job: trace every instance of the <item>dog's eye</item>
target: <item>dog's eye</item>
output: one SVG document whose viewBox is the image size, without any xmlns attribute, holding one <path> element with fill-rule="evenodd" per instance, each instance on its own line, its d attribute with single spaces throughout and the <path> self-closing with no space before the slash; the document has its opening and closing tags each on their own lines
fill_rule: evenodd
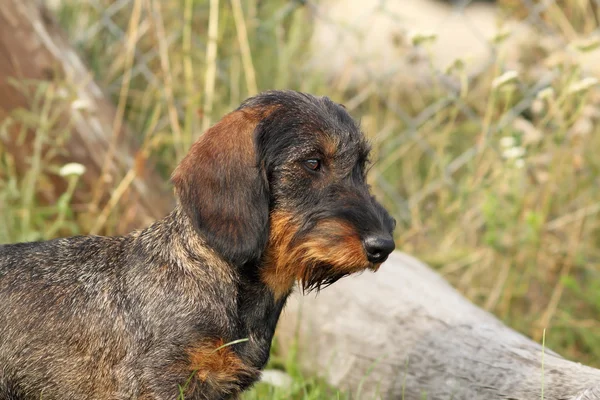
<svg viewBox="0 0 600 400">
<path fill-rule="evenodd" d="M 303 162 L 305 167 L 311 171 L 317 171 L 321 168 L 321 164 L 320 160 L 316 159 L 308 159 Z"/>
</svg>

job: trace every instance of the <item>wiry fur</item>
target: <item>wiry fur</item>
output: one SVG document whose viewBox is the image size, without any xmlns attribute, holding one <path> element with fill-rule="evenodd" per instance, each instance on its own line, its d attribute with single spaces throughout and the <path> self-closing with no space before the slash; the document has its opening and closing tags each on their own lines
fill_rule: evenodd
<svg viewBox="0 0 600 400">
<path fill-rule="evenodd" d="M 395 222 L 370 195 L 364 178 L 368 147 L 356 124 L 343 108 L 327 99 L 288 91 L 272 91 L 248 100 L 200 137 L 172 176 L 180 205 L 170 214 L 146 229 L 121 237 L 86 236 L 0 246 L 0 400 L 59 399 L 175 399 L 182 388 L 186 399 L 226 399 L 234 397 L 257 381 L 268 357 L 277 320 L 295 281 L 301 281 L 306 289 L 318 289 L 350 273 L 377 268 L 379 263 L 368 262 L 362 242 L 367 234 L 390 236 Z M 323 168 L 312 172 L 304 166 L 305 159 L 320 159 Z M 228 346 L 227 342 L 248 339 Z"/>
</svg>

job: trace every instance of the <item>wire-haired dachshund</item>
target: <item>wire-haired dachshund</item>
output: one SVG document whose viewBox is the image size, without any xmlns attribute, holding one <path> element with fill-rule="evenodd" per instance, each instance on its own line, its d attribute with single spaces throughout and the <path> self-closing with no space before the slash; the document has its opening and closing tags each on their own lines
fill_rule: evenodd
<svg viewBox="0 0 600 400">
<path fill-rule="evenodd" d="M 83 236 L 0 246 L 0 400 L 158 399 L 232 399 L 257 381 L 266 363 L 278 318 L 296 282 L 306 291 L 318 290 L 351 273 L 378 269 L 395 247 L 392 235 L 396 222 L 370 194 L 366 181 L 369 147 L 357 124 L 342 106 L 326 98 L 289 91 L 269 91 L 247 100 L 203 134 L 175 170 L 172 179 L 179 205 L 166 217 L 147 228 L 121 237 Z"/>
</svg>

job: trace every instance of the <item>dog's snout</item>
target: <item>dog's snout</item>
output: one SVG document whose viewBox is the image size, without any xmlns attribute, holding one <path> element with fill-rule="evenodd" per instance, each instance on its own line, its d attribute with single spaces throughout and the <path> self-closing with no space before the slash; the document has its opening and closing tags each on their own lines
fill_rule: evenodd
<svg viewBox="0 0 600 400">
<path fill-rule="evenodd" d="M 390 235 L 382 234 L 372 235 L 367 237 L 363 240 L 363 244 L 366 252 L 368 260 L 373 263 L 381 263 L 385 261 L 389 255 L 395 248 L 395 244 L 392 237 Z"/>
</svg>

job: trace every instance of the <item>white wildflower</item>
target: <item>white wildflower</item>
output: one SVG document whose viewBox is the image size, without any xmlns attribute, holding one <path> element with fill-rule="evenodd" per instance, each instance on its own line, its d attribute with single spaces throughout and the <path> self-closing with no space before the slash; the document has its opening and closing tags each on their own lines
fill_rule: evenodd
<svg viewBox="0 0 600 400">
<path fill-rule="evenodd" d="M 274 370 L 264 370 L 261 376 L 261 382 L 268 384 L 275 387 L 287 388 L 291 387 L 293 383 L 293 379 L 286 373 L 282 371 L 278 370 Z"/>
<path fill-rule="evenodd" d="M 525 164 L 525 161 L 522 159 L 517 159 L 515 162 L 515 166 L 519 169 L 523 168 Z"/>
<path fill-rule="evenodd" d="M 66 164 L 60 169 L 59 174 L 64 177 L 73 175 L 78 176 L 80 176 L 84 174 L 86 170 L 85 166 L 81 164 L 77 163 L 69 163 L 67 164 Z"/>
<path fill-rule="evenodd" d="M 508 71 L 501 75 L 495 78 L 492 82 L 492 88 L 494 89 L 498 89 L 503 86 L 513 82 L 517 80 L 518 76 L 518 75 L 517 71 L 511 70 L 512 71 Z"/>
<path fill-rule="evenodd" d="M 522 147 L 512 147 L 503 151 L 502 156 L 506 159 L 516 159 L 520 158 L 524 156 L 526 152 L 524 148 Z"/>
<path fill-rule="evenodd" d="M 568 135 L 572 137 L 586 137 L 590 135 L 594 130 L 594 124 L 592 120 L 588 118 L 581 118 L 576 121 L 568 132 Z"/>
<path fill-rule="evenodd" d="M 537 98 L 532 102 L 531 109 L 532 113 L 538 115 L 540 114 L 545 110 L 546 106 L 543 100 Z"/>
<path fill-rule="evenodd" d="M 592 77 L 587 77 L 571 85 L 570 86 L 568 90 L 569 93 L 573 94 L 585 91 L 599 83 L 599 79 Z"/>
<path fill-rule="evenodd" d="M 82 99 L 76 99 L 78 100 L 74 100 L 71 104 L 71 108 L 74 110 L 78 110 L 91 108 L 90 105 L 89 101 Z"/>
<path fill-rule="evenodd" d="M 543 100 L 553 98 L 555 93 L 553 88 L 552 87 L 548 87 L 539 91 L 536 96 L 537 99 L 541 99 Z"/>
<path fill-rule="evenodd" d="M 500 145 L 505 148 L 510 148 L 514 146 L 515 144 L 515 138 L 511 136 L 505 136 L 500 139 Z"/>
<path fill-rule="evenodd" d="M 69 92 L 63 87 L 59 87 L 61 88 L 58 88 L 56 93 L 57 97 L 62 98 L 66 98 L 69 96 Z"/>
<path fill-rule="evenodd" d="M 512 128 L 521 133 L 521 144 L 526 145 L 536 143 L 542 140 L 543 136 L 542 132 L 537 128 L 528 120 L 521 117 L 517 117 L 512 124 Z"/>
</svg>

